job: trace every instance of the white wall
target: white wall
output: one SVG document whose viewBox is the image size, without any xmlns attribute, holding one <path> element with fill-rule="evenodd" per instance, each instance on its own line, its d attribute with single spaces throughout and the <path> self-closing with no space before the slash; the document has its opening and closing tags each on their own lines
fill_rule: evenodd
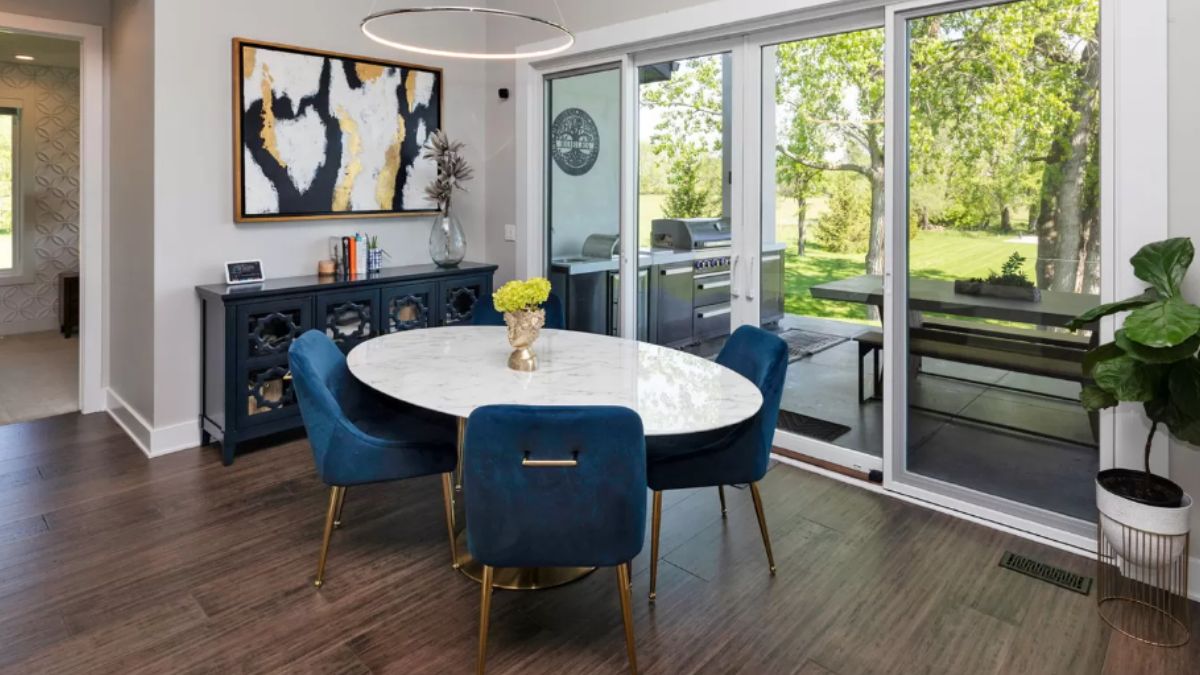
<svg viewBox="0 0 1200 675">
<path fill-rule="evenodd" d="M 200 306 L 193 287 L 222 281 L 222 261 L 243 258 L 261 258 L 268 277 L 315 274 L 318 259 L 326 257 L 328 237 L 357 231 L 378 234 L 394 265 L 428 262 L 427 244 L 430 218 L 235 224 L 232 217 L 231 38 L 240 37 L 444 67 L 444 129 L 454 138 L 464 142 L 469 163 L 481 167 L 487 146 L 485 130 L 486 67 L 476 62 L 414 57 L 375 44 L 359 33 L 358 22 L 374 5 L 370 0 L 254 0 L 158 1 L 155 16 L 155 97 L 154 375 L 153 425 L 160 430 L 195 430 L 200 406 Z M 479 170 L 466 195 L 455 201 L 467 235 L 469 260 L 486 259 L 484 198 L 488 172 Z M 482 32 L 473 38 L 478 44 L 486 40 Z"/>
<path fill-rule="evenodd" d="M 1200 171 L 1195 160 L 1200 154 L 1200 89 L 1197 85 L 1197 74 L 1200 70 L 1200 42 L 1196 39 L 1200 31 L 1200 3 L 1195 0 L 1169 0 L 1169 76 L 1170 200 L 1170 236 L 1192 238 L 1194 242 L 1200 239 Z M 1200 449 L 1173 440 L 1171 450 L 1170 471 L 1173 479 L 1195 498 L 1200 498 Z M 1200 263 L 1197 263 L 1187 281 L 1188 298 L 1200 303 Z M 1200 539 L 1200 507 L 1192 510 L 1194 539 Z M 1200 570 L 1200 563 L 1193 563 L 1193 570 Z"/>
<path fill-rule="evenodd" d="M 108 385 L 112 391 L 146 420 L 151 420 L 154 410 L 153 368 L 154 364 L 154 287 L 153 264 L 155 232 L 154 223 L 154 70 L 155 56 L 153 46 L 154 0 L 115 0 L 109 45 L 110 99 L 121 103 L 110 113 L 110 153 L 108 255 L 106 266 L 108 278 Z"/>
<path fill-rule="evenodd" d="M 92 24 L 107 27 L 110 21 L 110 0 L 0 0 L 0 12 L 5 12 L 58 20 Z"/>
</svg>

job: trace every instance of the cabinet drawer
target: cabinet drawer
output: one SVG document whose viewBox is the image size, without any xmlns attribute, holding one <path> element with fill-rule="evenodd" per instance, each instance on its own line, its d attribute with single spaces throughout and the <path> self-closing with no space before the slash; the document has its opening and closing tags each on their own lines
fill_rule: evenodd
<svg viewBox="0 0 1200 675">
<path fill-rule="evenodd" d="M 418 283 L 393 286 L 382 289 L 381 294 L 382 325 L 384 333 L 390 333 L 434 326 L 436 317 L 433 308 L 437 307 L 436 285 L 432 283 Z"/>
<path fill-rule="evenodd" d="M 697 339 L 705 339 L 729 334 L 731 323 L 731 308 L 729 304 L 724 304 L 697 308 L 694 313 L 694 331 Z"/>
<path fill-rule="evenodd" d="M 312 297 L 306 295 L 272 301 L 242 305 L 237 308 L 238 354 L 240 361 L 283 355 L 285 357 L 293 341 L 312 326 Z"/>
<path fill-rule="evenodd" d="M 730 302 L 731 277 L 728 271 L 705 275 L 696 275 L 694 279 L 693 304 L 697 306 L 707 306 Z"/>
</svg>

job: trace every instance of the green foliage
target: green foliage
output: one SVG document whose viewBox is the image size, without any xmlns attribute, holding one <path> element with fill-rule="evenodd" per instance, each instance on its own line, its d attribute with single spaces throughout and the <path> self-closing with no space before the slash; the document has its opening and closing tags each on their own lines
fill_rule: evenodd
<svg viewBox="0 0 1200 675">
<path fill-rule="evenodd" d="M 971 281 L 996 285 L 1019 287 L 1034 287 L 1033 282 L 1023 273 L 1023 267 L 1028 259 L 1017 252 L 1013 252 L 1001 267 L 1000 273 L 992 271 L 987 278 L 973 278 Z"/>
<path fill-rule="evenodd" d="M 1189 238 L 1175 238 L 1145 246 L 1131 259 L 1137 276 L 1155 286 L 1142 295 L 1099 308 L 1074 320 L 1077 326 L 1089 323 L 1100 317 L 1133 308 L 1113 342 L 1100 346 L 1090 352 L 1085 366 L 1091 373 L 1097 387 L 1110 396 L 1104 397 L 1086 390 L 1081 402 L 1091 410 L 1114 406 L 1121 402 L 1142 402 L 1147 415 L 1153 423 L 1146 445 L 1146 471 L 1149 472 L 1149 454 L 1154 433 L 1159 425 L 1165 425 L 1174 436 L 1193 444 L 1200 444 L 1200 362 L 1195 354 L 1200 347 L 1200 308 L 1187 302 L 1180 294 L 1180 286 L 1194 257 L 1194 247 Z"/>
<path fill-rule="evenodd" d="M 668 189 L 667 198 L 663 208 L 663 215 L 667 218 L 689 218 L 719 215 L 720 207 L 715 202 L 712 187 L 701 180 L 701 154 L 692 147 L 675 153 L 668 172 Z"/>
<path fill-rule="evenodd" d="M 815 240 L 823 250 L 835 253 L 857 253 L 867 250 L 870 223 L 870 215 L 866 202 L 862 197 L 864 191 L 860 181 L 844 177 L 839 177 L 833 181 L 826 215 L 822 217 L 815 231 Z"/>
<path fill-rule="evenodd" d="M 512 280 L 501 286 L 493 295 L 493 303 L 496 310 L 503 313 L 535 309 L 547 301 L 551 290 L 551 283 L 544 277 L 534 277 L 527 280 Z"/>
</svg>

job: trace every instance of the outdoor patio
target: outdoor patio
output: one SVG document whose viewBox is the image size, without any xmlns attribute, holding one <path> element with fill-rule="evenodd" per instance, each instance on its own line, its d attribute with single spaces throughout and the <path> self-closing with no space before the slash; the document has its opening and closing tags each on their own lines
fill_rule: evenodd
<svg viewBox="0 0 1200 675">
<path fill-rule="evenodd" d="M 910 410 L 910 471 L 1088 521 L 1095 520 L 1093 476 L 1098 469 L 1098 456 L 1087 414 L 1078 404 L 1062 399 L 1078 397 L 1078 384 L 927 358 L 913 386 L 911 403 L 926 410 Z M 857 347 L 851 338 L 866 328 L 863 324 L 787 315 L 777 330 L 797 329 L 846 337 L 847 341 L 790 364 L 781 409 L 850 427 L 832 443 L 881 457 L 883 445 L 883 405 L 878 399 L 857 402 Z M 870 365 L 868 356 L 865 388 L 870 396 Z M 994 425 L 1016 427 L 1033 433 L 1009 431 Z M 1052 435 L 1072 442 L 1047 439 L 1036 434 Z"/>
</svg>

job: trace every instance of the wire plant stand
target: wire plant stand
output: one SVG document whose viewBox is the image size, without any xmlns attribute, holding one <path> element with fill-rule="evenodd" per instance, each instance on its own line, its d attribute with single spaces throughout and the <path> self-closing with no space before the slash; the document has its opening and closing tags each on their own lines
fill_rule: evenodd
<svg viewBox="0 0 1200 675">
<path fill-rule="evenodd" d="M 1190 614 L 1188 591 L 1189 534 L 1167 535 L 1144 531 L 1129 526 L 1101 514 L 1098 527 L 1097 592 L 1098 611 L 1102 619 L 1112 628 L 1127 636 L 1148 644 L 1164 647 L 1178 647 L 1186 644 L 1190 637 Z"/>
</svg>

